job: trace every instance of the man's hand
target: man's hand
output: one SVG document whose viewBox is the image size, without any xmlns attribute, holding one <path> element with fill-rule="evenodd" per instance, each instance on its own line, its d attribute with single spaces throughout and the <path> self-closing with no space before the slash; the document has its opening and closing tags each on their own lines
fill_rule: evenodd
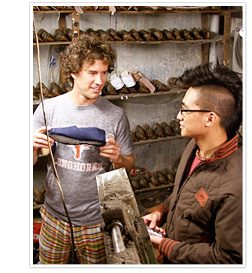
<svg viewBox="0 0 252 273">
<path fill-rule="evenodd" d="M 123 162 L 122 155 L 121 157 L 120 151 L 120 147 L 117 142 L 116 142 L 114 138 L 109 138 L 105 146 L 100 147 L 100 155 L 104 157 L 109 158 L 112 164 L 122 164 Z"/>
<path fill-rule="evenodd" d="M 105 146 L 100 147 L 100 155 L 104 157 L 109 158 L 111 163 L 112 163 L 114 169 L 125 167 L 128 173 L 134 168 L 135 161 L 135 157 L 132 155 L 121 155 L 120 148 L 119 144 L 116 142 L 114 138 L 108 138 L 107 143 Z"/>
<path fill-rule="evenodd" d="M 39 151 L 43 148 L 48 148 L 48 144 L 46 132 L 46 127 L 44 126 L 34 132 L 33 137 L 33 164 L 35 164 L 37 162 L 38 156 Z M 49 141 L 51 146 L 54 144 L 54 140 L 53 139 L 49 137 Z M 49 128 L 48 129 L 49 131 Z"/>
<path fill-rule="evenodd" d="M 149 226 L 149 228 L 153 229 L 157 227 L 157 221 L 158 223 L 161 219 L 161 212 L 155 211 L 142 217 L 145 223 L 145 224 Z"/>
</svg>

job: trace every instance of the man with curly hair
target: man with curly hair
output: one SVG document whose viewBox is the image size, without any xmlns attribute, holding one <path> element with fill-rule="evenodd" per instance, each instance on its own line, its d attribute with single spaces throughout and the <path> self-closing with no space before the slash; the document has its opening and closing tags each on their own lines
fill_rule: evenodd
<svg viewBox="0 0 252 273">
<path fill-rule="evenodd" d="M 108 73 L 113 70 L 116 54 L 112 47 L 92 37 L 83 35 L 77 41 L 70 44 L 62 54 L 62 67 L 66 77 L 73 81 L 72 91 L 44 101 L 46 118 L 48 125 L 49 131 L 55 128 L 59 130 L 69 129 L 73 125 L 80 129 L 84 128 L 93 132 L 95 127 L 100 132 L 105 132 L 106 145 L 98 146 L 88 142 L 79 144 L 63 143 L 50 137 L 49 141 L 53 148 L 53 153 L 64 196 L 64 201 L 71 221 L 70 225 L 64 208 L 51 161 L 49 161 L 46 179 L 46 191 L 44 205 L 41 209 L 42 223 L 39 252 L 40 264 L 58 264 L 69 263 L 70 254 L 72 246 L 71 241 L 71 223 L 74 237 L 74 245 L 79 263 L 86 264 L 106 263 L 105 250 L 102 233 L 103 221 L 100 210 L 96 181 L 97 175 L 111 170 L 111 166 L 115 168 L 125 167 L 128 172 L 134 167 L 134 159 L 130 134 L 129 122 L 123 109 L 116 106 L 100 95 L 107 78 Z M 41 105 L 39 105 L 34 114 L 34 126 L 33 145 L 34 165 L 37 161 L 41 148 L 48 148 L 48 144 Z"/>
<path fill-rule="evenodd" d="M 238 136 L 237 132 L 242 122 L 242 81 L 236 73 L 224 66 L 213 67 L 208 64 L 188 70 L 181 76 L 181 80 L 189 88 L 184 97 L 177 118 L 179 120 L 182 136 L 192 138 L 183 153 L 176 175 L 173 192 L 165 201 L 153 210 L 153 212 L 144 216 L 144 221 L 150 228 L 160 232 L 163 236 L 150 235 L 152 241 L 164 258 L 164 263 L 183 264 L 242 264 L 242 258 L 242 151 L 238 144 Z M 165 228 L 162 227 L 165 222 Z"/>
</svg>

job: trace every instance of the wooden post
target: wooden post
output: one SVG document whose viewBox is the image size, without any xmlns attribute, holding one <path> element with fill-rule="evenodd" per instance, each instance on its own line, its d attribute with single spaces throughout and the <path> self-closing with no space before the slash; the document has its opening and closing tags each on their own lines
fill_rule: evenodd
<svg viewBox="0 0 252 273">
<path fill-rule="evenodd" d="M 205 44 L 201 44 L 201 64 L 205 64 L 209 62 L 209 52 L 210 44 L 208 43 L 203 43 Z M 201 17 L 201 25 L 202 29 L 204 28 L 209 29 L 209 15 L 207 14 L 202 14 Z"/>
<path fill-rule="evenodd" d="M 72 41 L 74 41 L 78 40 L 79 36 L 79 22 L 80 18 L 79 13 L 72 13 Z"/>
<path fill-rule="evenodd" d="M 231 29 L 231 12 L 229 11 L 225 11 L 223 12 L 224 20 L 224 33 L 223 50 L 223 64 L 229 66 L 230 66 L 231 60 L 230 62 L 231 57 L 230 55 L 231 49 L 230 51 L 231 45 L 230 43 L 231 41 L 230 33 Z"/>
</svg>

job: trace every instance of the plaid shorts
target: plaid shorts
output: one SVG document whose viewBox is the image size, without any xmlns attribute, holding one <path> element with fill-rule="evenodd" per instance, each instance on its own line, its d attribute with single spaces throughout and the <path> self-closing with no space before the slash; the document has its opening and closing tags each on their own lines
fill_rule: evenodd
<svg viewBox="0 0 252 273">
<path fill-rule="evenodd" d="M 58 220 L 48 213 L 43 206 L 40 210 L 42 219 L 42 223 L 39 241 L 39 258 L 41 264 L 65 264 L 69 263 L 71 252 L 71 236 L 70 227 L 68 223 L 63 221 Z M 106 263 L 106 256 L 104 242 L 100 223 L 95 225 L 87 226 L 73 226 L 74 240 L 78 262 L 81 264 L 102 264 Z"/>
</svg>

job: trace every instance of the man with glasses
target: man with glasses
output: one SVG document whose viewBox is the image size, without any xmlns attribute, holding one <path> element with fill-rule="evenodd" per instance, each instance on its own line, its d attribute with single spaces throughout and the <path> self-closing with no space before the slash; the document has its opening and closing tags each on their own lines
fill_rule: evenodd
<svg viewBox="0 0 252 273">
<path fill-rule="evenodd" d="M 183 81 L 189 88 L 184 97 L 177 118 L 179 120 L 182 136 L 192 138 L 182 155 L 176 176 L 173 193 L 161 204 L 155 208 L 153 212 L 143 217 L 146 224 L 152 229 L 159 232 L 162 236 L 150 235 L 151 240 L 164 258 L 163 263 L 188 264 L 242 264 L 242 152 L 238 144 L 238 137 L 237 133 L 242 121 L 242 81 L 236 73 L 224 66 L 213 67 L 207 64 L 186 71 L 181 77 Z"/>
</svg>

